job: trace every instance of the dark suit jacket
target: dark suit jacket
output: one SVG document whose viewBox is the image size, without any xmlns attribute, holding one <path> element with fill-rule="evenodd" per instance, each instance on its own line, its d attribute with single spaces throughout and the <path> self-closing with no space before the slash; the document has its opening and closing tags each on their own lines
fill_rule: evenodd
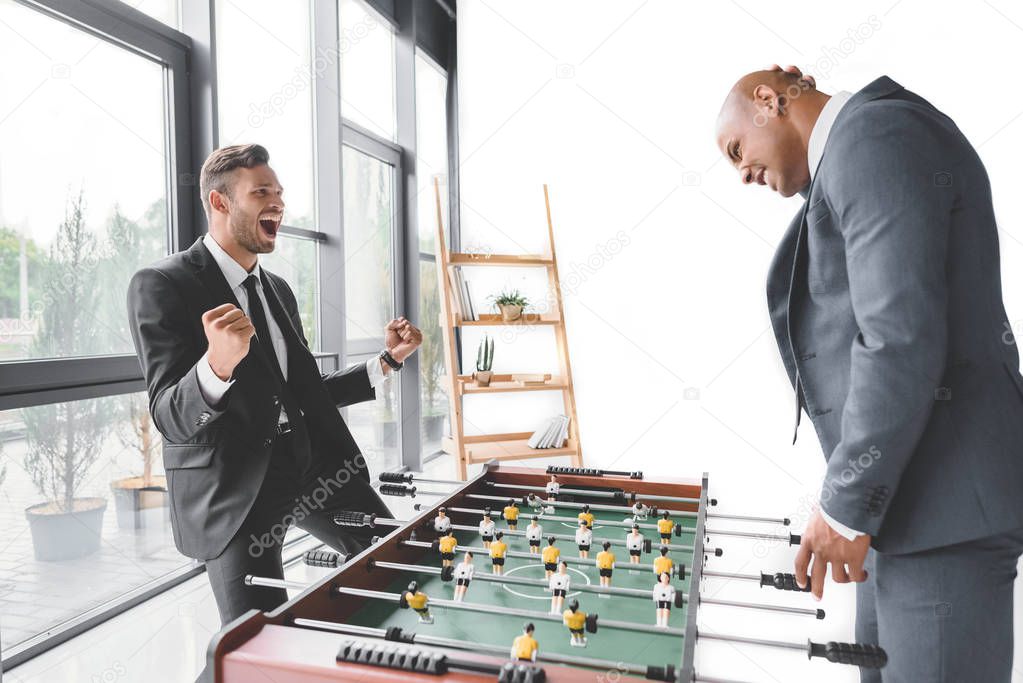
<svg viewBox="0 0 1023 683">
<path fill-rule="evenodd" d="M 899 553 L 939 547 L 1023 527 L 1023 386 L 1016 347 L 1002 302 L 997 231 L 988 178 L 978 155 L 951 119 L 892 80 L 882 76 L 854 95 L 838 114 L 812 184 L 801 193 L 807 199 L 779 247 L 769 275 L 767 293 L 774 331 L 788 375 L 815 427 L 828 463 L 821 499 L 823 510 L 840 522 L 873 536 L 876 550 Z"/>
<path fill-rule="evenodd" d="M 189 249 L 166 257 L 134 274 L 127 290 L 127 306 L 134 343 L 147 383 L 151 415 L 164 440 L 163 457 L 168 478 L 173 532 L 177 548 L 187 556 L 205 560 L 218 556 L 241 524 L 254 501 L 266 473 L 282 404 L 280 383 L 254 335 L 249 352 L 233 372 L 235 382 L 218 405 L 207 405 L 199 389 L 196 367 L 208 346 L 201 318 L 204 312 L 228 301 L 240 307 L 220 269 L 200 237 Z M 303 414 L 314 462 L 339 469 L 346 466 L 368 479 L 364 460 L 337 407 L 375 398 L 364 365 L 322 375 L 304 337 L 295 297 L 285 280 L 262 268 L 265 288 L 268 284 L 285 310 L 274 314 L 288 343 L 288 384 Z"/>
</svg>

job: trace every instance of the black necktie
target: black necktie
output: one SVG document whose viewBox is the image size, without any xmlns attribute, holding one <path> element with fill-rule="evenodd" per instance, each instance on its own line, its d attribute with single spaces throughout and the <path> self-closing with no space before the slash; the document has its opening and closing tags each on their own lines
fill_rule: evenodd
<svg viewBox="0 0 1023 683">
<path fill-rule="evenodd" d="M 253 273 L 243 283 L 248 294 L 249 308 L 249 316 L 253 323 L 260 346 L 264 351 L 268 361 L 277 374 L 281 387 L 281 399 L 294 437 L 292 442 L 291 451 L 302 472 L 309 473 L 313 468 L 312 455 L 302 413 L 283 375 L 270 333 L 262 302 L 257 293 L 257 278 Z M 274 295 L 268 290 L 265 295 L 269 298 Z"/>
<path fill-rule="evenodd" d="M 279 380 L 284 386 L 285 380 L 269 330 L 262 303 L 257 293 L 257 276 L 251 273 L 242 284 L 248 293 L 249 309 L 249 316 L 253 323 L 259 343 L 272 367 L 276 370 Z"/>
</svg>

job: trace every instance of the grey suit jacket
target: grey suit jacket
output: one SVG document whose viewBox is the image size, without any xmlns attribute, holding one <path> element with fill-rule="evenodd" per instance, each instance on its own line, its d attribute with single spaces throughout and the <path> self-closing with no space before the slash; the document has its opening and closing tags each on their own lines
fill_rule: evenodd
<svg viewBox="0 0 1023 683">
<path fill-rule="evenodd" d="M 177 548 L 187 556 L 203 560 L 217 557 L 240 526 L 254 501 L 266 473 L 282 405 L 282 387 L 256 337 L 251 339 L 249 351 L 233 372 L 235 382 L 218 405 L 207 404 L 199 389 L 196 367 L 208 347 L 201 319 L 203 312 L 227 302 L 240 307 L 220 269 L 200 238 L 189 249 L 166 257 L 138 271 L 128 284 L 127 306 L 134 343 L 147 384 L 150 411 L 163 439 L 163 457 L 168 479 L 173 533 Z M 286 281 L 263 268 L 264 284 L 272 289 L 284 310 L 274 312 L 288 344 L 288 384 L 302 412 L 309 446 L 315 463 L 348 470 L 368 479 L 365 462 L 337 407 L 375 398 L 364 364 L 322 375 L 304 337 L 296 300 Z"/>
<path fill-rule="evenodd" d="M 768 274 L 767 295 L 774 332 L 787 371 L 801 405 L 812 420 L 829 465 L 820 497 L 823 509 L 836 520 L 874 537 L 873 546 L 881 552 L 902 553 L 944 546 L 1023 527 L 1023 381 L 1019 373 L 1019 359 L 1002 301 L 997 232 L 988 177 L 979 156 L 951 119 L 893 81 L 883 76 L 855 94 L 838 115 L 812 183 L 801 193 L 807 200 L 784 236 Z"/>
</svg>

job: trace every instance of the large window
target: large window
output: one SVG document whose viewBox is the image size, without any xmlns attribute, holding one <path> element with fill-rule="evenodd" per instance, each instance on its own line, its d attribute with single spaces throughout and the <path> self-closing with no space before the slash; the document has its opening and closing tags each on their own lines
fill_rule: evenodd
<svg viewBox="0 0 1023 683">
<path fill-rule="evenodd" d="M 417 49 L 415 71 L 416 77 L 417 151 L 416 156 L 419 288 L 419 316 L 424 338 L 419 360 L 421 397 L 420 410 L 420 426 L 423 455 L 440 452 L 441 438 L 448 433 L 448 397 L 442 379 L 445 370 L 444 351 L 440 320 L 439 284 L 436 263 L 437 219 L 435 181 L 439 184 L 442 194 L 441 212 L 445 230 L 449 230 L 447 193 L 448 185 L 447 94 L 447 74 L 427 56 Z"/>
<path fill-rule="evenodd" d="M 24 3 L 0 0 L 0 247 L 0 477 L 0 647 L 8 664 L 73 631 L 83 614 L 107 602 L 146 591 L 149 583 L 196 570 L 194 564 L 176 551 L 171 534 L 159 436 L 152 421 L 126 315 L 126 286 L 135 270 L 167 254 L 181 242 L 181 217 L 191 215 L 192 199 L 181 185 L 178 162 L 189 160 L 187 41 L 166 26 L 161 34 L 139 31 L 133 21 L 155 23 L 124 7 L 101 11 L 86 3 Z M 151 2 L 143 9 L 177 25 L 177 2 Z"/>
<path fill-rule="evenodd" d="M 339 53 L 341 57 L 340 86 L 342 116 L 382 138 L 393 141 L 396 132 L 395 37 L 390 24 L 360 0 L 339 0 Z"/>
</svg>

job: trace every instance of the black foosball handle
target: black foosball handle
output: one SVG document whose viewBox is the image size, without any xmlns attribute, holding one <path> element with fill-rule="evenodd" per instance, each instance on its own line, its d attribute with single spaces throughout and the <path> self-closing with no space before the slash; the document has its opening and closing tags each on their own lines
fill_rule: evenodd
<svg viewBox="0 0 1023 683">
<path fill-rule="evenodd" d="M 643 473 L 640 471 L 619 471 L 590 468 L 559 466 L 549 465 L 546 470 L 547 474 L 564 475 L 597 476 L 620 476 L 627 477 L 638 480 L 643 479 Z"/>
<path fill-rule="evenodd" d="M 416 486 L 408 486 L 401 484 L 381 484 L 378 490 L 381 495 L 401 497 L 408 496 L 414 498 L 416 493 Z"/>
<path fill-rule="evenodd" d="M 862 668 L 877 669 L 883 668 L 887 663 L 887 653 L 879 646 L 870 644 L 844 643 L 831 641 L 826 643 L 814 643 L 808 640 L 807 658 L 817 657 L 826 659 L 831 662 L 857 666 Z"/>
<path fill-rule="evenodd" d="M 779 572 L 772 575 L 767 573 L 761 572 L 761 587 L 770 586 L 776 589 L 785 591 L 810 592 L 811 588 L 809 581 L 805 588 L 800 588 L 794 575 L 790 573 L 783 573 Z"/>
<path fill-rule="evenodd" d="M 801 535 L 797 534 L 793 534 L 789 533 L 789 546 L 797 546 L 801 544 Z"/>
<path fill-rule="evenodd" d="M 355 527 L 361 527 L 366 526 L 375 527 L 376 515 L 352 511 L 342 511 L 335 514 L 333 518 L 335 524 L 340 526 Z"/>
<path fill-rule="evenodd" d="M 327 550 L 312 550 L 304 553 L 303 560 L 306 565 L 317 567 L 335 568 L 344 563 L 347 558 L 339 553 Z"/>
<path fill-rule="evenodd" d="M 394 483 L 398 484 L 409 483 L 413 481 L 413 473 L 393 472 L 381 472 L 378 476 L 379 481 L 386 483 Z"/>
</svg>

